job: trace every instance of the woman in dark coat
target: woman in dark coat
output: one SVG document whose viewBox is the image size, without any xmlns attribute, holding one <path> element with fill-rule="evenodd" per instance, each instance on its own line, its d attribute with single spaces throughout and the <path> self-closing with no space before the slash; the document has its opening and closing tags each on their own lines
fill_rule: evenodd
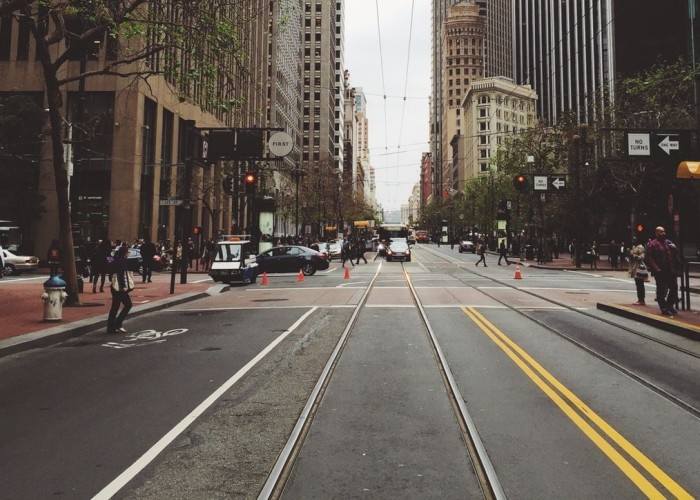
<svg viewBox="0 0 700 500">
<path fill-rule="evenodd" d="M 129 248 L 120 245 L 115 252 L 111 275 L 112 281 L 110 288 L 112 299 L 112 303 L 108 318 L 107 327 L 107 333 L 126 333 L 126 331 L 122 326 L 124 320 L 131 308 L 132 304 L 129 294 L 130 291 L 127 260 L 126 256 Z M 119 310 L 120 305 L 124 305 L 120 312 Z"/>
</svg>

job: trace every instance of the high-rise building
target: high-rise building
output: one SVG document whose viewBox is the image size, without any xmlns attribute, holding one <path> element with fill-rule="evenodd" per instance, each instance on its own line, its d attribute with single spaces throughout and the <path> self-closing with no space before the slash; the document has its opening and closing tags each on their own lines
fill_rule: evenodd
<svg viewBox="0 0 700 500">
<path fill-rule="evenodd" d="M 479 15 L 484 23 L 484 43 L 481 56 L 482 76 L 487 77 L 504 76 L 510 78 L 514 78 L 513 23 L 512 0 L 475 0 Z M 450 7 L 455 4 L 473 3 L 462 0 L 432 0 L 432 30 L 431 47 L 432 51 L 430 117 L 430 140 L 432 157 L 436 166 L 447 153 L 447 144 L 443 141 L 445 125 L 442 121 L 445 103 L 443 94 L 444 82 L 444 66 L 443 25 L 449 15 Z M 433 182 L 434 198 L 439 192 L 440 186 L 451 179 L 443 179 L 443 170 L 436 167 Z"/>
<path fill-rule="evenodd" d="M 479 15 L 479 9 L 474 1 L 464 0 L 451 6 L 447 17 L 443 24 L 443 107 L 441 144 L 442 156 L 439 164 L 435 166 L 442 171 L 440 175 L 442 182 L 441 191 L 443 197 L 452 190 L 458 190 L 462 187 L 459 183 L 465 176 L 458 170 L 464 163 L 453 160 L 454 151 L 460 149 L 452 145 L 463 134 L 464 118 L 461 105 L 463 98 L 474 81 L 483 78 L 486 26 L 485 18 Z"/>
<path fill-rule="evenodd" d="M 271 6 L 252 0 L 247 0 L 215 12 L 238 23 L 242 53 L 246 54 L 244 69 L 233 53 L 221 55 L 217 63 L 222 72 L 202 76 L 198 83 L 183 83 L 182 68 L 193 67 L 192 53 L 173 48 L 154 54 L 144 62 L 154 72 L 147 81 L 107 75 L 76 80 L 61 87 L 64 119 L 76 143 L 73 148 L 74 171 L 70 181 L 71 216 L 76 244 L 88 244 L 105 237 L 128 240 L 140 237 L 173 241 L 177 235 L 190 234 L 192 226 L 201 226 L 206 237 L 221 229 L 227 230 L 231 219 L 231 197 L 217 195 L 206 189 L 216 186 L 222 175 L 221 162 L 190 162 L 191 158 L 202 159 L 205 152 L 199 131 L 206 128 L 264 126 L 268 85 L 268 28 L 271 16 Z M 32 95 L 46 107 L 43 71 L 26 24 L 8 15 L 0 23 L 0 93 Z M 46 145 L 39 164 L 37 192 L 46 198 L 46 212 L 33 230 L 34 251 L 38 253 L 57 236 L 57 197 L 50 148 Z M 119 57 L 118 47 L 106 34 L 82 51 L 63 43 L 52 46 L 54 58 L 64 49 L 68 58 L 61 70 L 66 77 L 73 78 L 80 74 L 82 65 L 88 72 L 97 70 Z M 206 92 L 215 92 L 223 101 L 245 103 L 232 108 L 210 106 Z M 193 202 L 189 211 L 178 211 L 170 200 L 174 198 L 185 198 Z M 237 74 L 238 81 L 229 81 L 227 75 Z M 190 184 L 191 192 L 185 192 L 185 184 Z M 188 100 L 179 99 L 184 93 Z"/>
<path fill-rule="evenodd" d="M 302 161 L 305 169 L 312 173 L 321 162 L 332 163 L 338 172 L 342 172 L 344 157 L 342 153 L 343 144 L 344 84 L 342 29 L 343 1 L 304 0 L 303 130 Z"/>
<path fill-rule="evenodd" d="M 516 0 L 514 8 L 516 83 L 528 84 L 538 93 L 538 115 L 547 123 L 555 123 L 559 115 L 569 109 L 577 113 L 579 121 L 585 122 L 595 117 L 594 106 L 596 95 L 606 88 L 613 88 L 615 69 L 613 42 L 613 0 L 561 2 L 531 2 L 527 0 Z"/>
</svg>

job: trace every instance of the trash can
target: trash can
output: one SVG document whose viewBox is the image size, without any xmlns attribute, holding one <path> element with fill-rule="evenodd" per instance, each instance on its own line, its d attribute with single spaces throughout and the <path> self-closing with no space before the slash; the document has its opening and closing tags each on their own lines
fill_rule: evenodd
<svg viewBox="0 0 700 500">
<path fill-rule="evenodd" d="M 534 259 L 535 255 L 534 254 L 534 250 L 532 246 L 533 245 L 526 245 L 525 248 L 525 254 L 526 260 L 530 260 Z"/>
<path fill-rule="evenodd" d="M 66 286 L 66 282 L 59 277 L 55 275 L 52 276 L 43 284 L 44 288 L 44 293 L 40 296 L 44 303 L 43 321 L 60 321 L 62 318 L 62 306 L 68 296 L 65 290 Z"/>
</svg>

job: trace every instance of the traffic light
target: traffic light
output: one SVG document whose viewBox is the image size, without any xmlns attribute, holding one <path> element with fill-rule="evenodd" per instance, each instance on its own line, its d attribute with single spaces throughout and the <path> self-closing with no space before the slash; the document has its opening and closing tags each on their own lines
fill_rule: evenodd
<svg viewBox="0 0 700 500">
<path fill-rule="evenodd" d="M 201 234 L 202 230 L 203 229 L 199 226 L 195 226 L 193 229 L 193 233 L 195 236 L 199 236 Z"/>
<path fill-rule="evenodd" d="M 517 174 L 513 179 L 513 184 L 516 191 L 521 192 L 528 190 L 528 180 L 526 175 L 522 174 Z"/>
<path fill-rule="evenodd" d="M 638 235 L 643 233 L 644 231 L 644 226 L 642 223 L 638 223 L 635 227 L 635 230 Z"/>
<path fill-rule="evenodd" d="M 234 193 L 235 189 L 234 176 L 230 175 L 225 175 L 222 180 L 222 186 L 223 190 L 227 195 L 231 195 Z"/>
<path fill-rule="evenodd" d="M 255 194 L 255 189 L 257 178 L 255 173 L 248 171 L 244 176 L 244 180 L 245 190 L 247 194 Z"/>
</svg>

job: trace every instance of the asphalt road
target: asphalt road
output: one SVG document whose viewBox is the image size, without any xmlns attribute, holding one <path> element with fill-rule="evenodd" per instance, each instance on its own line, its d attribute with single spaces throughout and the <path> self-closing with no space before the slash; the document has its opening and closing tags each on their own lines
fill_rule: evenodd
<svg viewBox="0 0 700 500">
<path fill-rule="evenodd" d="M 0 499 L 61 497 L 81 498 L 256 498 L 363 292 L 380 265 L 379 261 L 353 268 L 348 281 L 336 264 L 299 284 L 294 276 L 273 275 L 268 286 L 237 287 L 226 293 L 130 320 L 131 337 L 114 337 L 96 332 L 50 348 L 39 349 L 0 359 Z M 666 496 L 700 493 L 700 423 L 692 408 L 700 408 L 698 359 L 653 340 L 676 341 L 667 334 L 594 310 L 596 298 L 634 294 L 634 285 L 590 274 L 527 270 L 523 281 L 513 282 L 513 266 L 474 268 L 475 256 L 432 246 L 415 248 L 413 261 L 405 265 L 506 494 L 512 498 L 637 498 L 659 492 Z M 343 352 L 285 490 L 285 498 L 473 498 L 479 490 L 432 352 L 398 263 L 382 263 L 381 272 Z M 625 331 L 576 311 L 602 316 L 629 329 Z M 695 346 L 685 338 L 678 340 L 686 348 Z M 547 297 L 575 309 L 553 305 Z"/>
</svg>

